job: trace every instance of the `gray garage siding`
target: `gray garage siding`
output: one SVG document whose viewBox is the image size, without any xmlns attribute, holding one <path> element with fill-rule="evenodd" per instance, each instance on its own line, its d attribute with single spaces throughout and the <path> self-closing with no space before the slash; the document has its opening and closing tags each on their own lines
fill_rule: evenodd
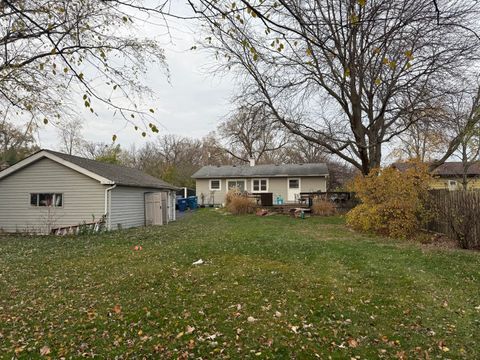
<svg viewBox="0 0 480 360">
<path fill-rule="evenodd" d="M 0 181 L 0 228 L 7 232 L 24 231 L 46 232 L 48 222 L 52 223 L 50 227 L 60 227 L 80 224 L 84 221 L 92 222 L 92 214 L 97 221 L 104 213 L 104 191 L 106 187 L 97 181 L 49 159 L 43 158 L 5 178 Z M 63 193 L 63 207 L 51 208 L 50 216 L 46 207 L 35 207 L 30 205 L 30 193 Z"/>
<path fill-rule="evenodd" d="M 110 229 L 114 230 L 118 229 L 120 223 L 122 228 L 136 227 L 145 225 L 145 211 L 144 194 L 148 192 L 157 192 L 161 191 L 160 189 L 131 187 L 125 186 L 117 186 L 110 192 L 110 207 L 111 211 L 109 219 L 110 225 Z"/>
</svg>

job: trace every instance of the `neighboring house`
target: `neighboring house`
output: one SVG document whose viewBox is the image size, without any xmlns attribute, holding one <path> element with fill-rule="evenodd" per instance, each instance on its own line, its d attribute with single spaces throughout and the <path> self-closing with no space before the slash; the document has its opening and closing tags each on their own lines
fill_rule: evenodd
<svg viewBox="0 0 480 360">
<path fill-rule="evenodd" d="M 432 172 L 433 179 L 430 186 L 432 189 L 458 190 L 463 189 L 464 175 L 467 182 L 467 188 L 473 190 L 480 190 L 480 163 L 474 163 L 465 168 L 463 162 L 446 162 Z M 392 165 L 400 171 L 405 170 L 412 165 L 408 163 L 396 163 Z"/>
<path fill-rule="evenodd" d="M 217 205 L 225 203 L 225 196 L 229 189 L 235 187 L 243 191 L 250 193 L 272 193 L 275 200 L 278 196 L 283 198 L 285 202 L 295 202 L 299 197 L 301 192 L 325 192 L 326 190 L 329 173 L 325 163 L 300 164 L 266 165 L 252 165 L 240 166 L 205 166 L 198 171 L 192 176 L 196 181 L 196 194 L 199 198 L 199 203 L 202 204 L 202 194 L 205 205 Z"/>
<path fill-rule="evenodd" d="M 138 170 L 112 164 L 104 163 L 48 150 L 42 150 L 0 172 L 0 232 L 24 232 L 49 233 L 55 229 L 95 222 L 104 217 L 107 230 L 140 226 L 163 224 L 175 220 L 175 192 L 178 188 Z"/>
</svg>

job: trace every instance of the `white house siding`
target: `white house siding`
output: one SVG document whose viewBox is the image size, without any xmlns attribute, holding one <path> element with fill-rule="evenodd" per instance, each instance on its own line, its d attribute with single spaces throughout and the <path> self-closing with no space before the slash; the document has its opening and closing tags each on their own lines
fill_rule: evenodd
<svg viewBox="0 0 480 360">
<path fill-rule="evenodd" d="M 307 177 L 292 177 L 295 178 L 300 178 L 301 192 L 312 192 L 321 191 L 325 192 L 327 183 L 325 177 L 317 176 Z M 281 196 L 286 201 L 288 197 L 287 177 L 276 177 L 268 178 L 268 192 L 273 193 L 274 200 L 277 196 Z M 207 205 L 211 204 L 210 197 L 211 192 L 209 188 L 210 179 L 196 179 L 196 193 L 198 197 L 199 204 L 202 204 L 201 195 L 204 194 L 204 204 Z M 214 196 L 214 204 L 221 204 L 225 203 L 225 197 L 227 190 L 227 180 L 233 180 L 231 179 L 221 178 L 221 189 L 213 192 Z M 246 191 L 252 192 L 252 182 L 253 178 L 246 178 Z M 240 178 L 234 180 L 244 180 Z"/>
<path fill-rule="evenodd" d="M 108 222 L 109 229 L 114 230 L 121 228 L 126 228 L 144 226 L 145 224 L 145 193 L 152 192 L 161 192 L 161 189 L 151 188 L 146 188 L 122 186 L 118 186 L 110 191 L 109 200 L 109 204 L 110 212 Z"/>
<path fill-rule="evenodd" d="M 86 222 L 92 222 L 93 216 L 97 221 L 104 213 L 104 186 L 97 181 L 53 161 L 49 159 L 44 158 L 0 180 L 0 229 L 7 232 L 28 231 L 45 233 L 51 228 L 76 225 Z M 54 208 L 36 207 L 30 205 L 30 193 L 63 193 L 63 206 Z"/>
</svg>

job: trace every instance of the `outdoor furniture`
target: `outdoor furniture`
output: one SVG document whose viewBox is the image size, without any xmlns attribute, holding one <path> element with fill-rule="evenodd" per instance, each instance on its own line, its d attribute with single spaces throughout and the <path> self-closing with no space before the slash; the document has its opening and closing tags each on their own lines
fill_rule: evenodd
<svg viewBox="0 0 480 360">
<path fill-rule="evenodd" d="M 273 193 L 269 193 L 254 193 L 254 195 L 258 195 L 260 197 L 260 201 L 262 206 L 273 206 Z"/>
<path fill-rule="evenodd" d="M 311 209 L 309 208 L 294 208 L 289 211 L 291 211 L 291 215 L 296 218 L 300 218 L 303 219 L 307 217 L 310 217 L 311 211 Z"/>
<path fill-rule="evenodd" d="M 248 195 L 247 193 L 247 198 L 252 199 L 255 201 L 256 205 L 260 205 L 261 203 L 261 199 L 260 194 L 255 194 L 249 193 Z"/>
</svg>

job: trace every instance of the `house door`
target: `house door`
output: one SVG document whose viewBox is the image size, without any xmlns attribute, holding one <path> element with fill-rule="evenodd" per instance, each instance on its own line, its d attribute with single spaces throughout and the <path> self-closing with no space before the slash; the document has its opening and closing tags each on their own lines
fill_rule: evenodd
<svg viewBox="0 0 480 360">
<path fill-rule="evenodd" d="M 301 183 L 300 178 L 288 178 L 287 180 L 288 184 L 287 199 L 289 202 L 293 202 L 297 200 L 300 196 L 301 188 Z"/>
<path fill-rule="evenodd" d="M 162 193 L 159 192 L 155 193 L 145 193 L 145 226 L 156 225 L 163 225 L 163 210 L 162 197 Z"/>
</svg>

